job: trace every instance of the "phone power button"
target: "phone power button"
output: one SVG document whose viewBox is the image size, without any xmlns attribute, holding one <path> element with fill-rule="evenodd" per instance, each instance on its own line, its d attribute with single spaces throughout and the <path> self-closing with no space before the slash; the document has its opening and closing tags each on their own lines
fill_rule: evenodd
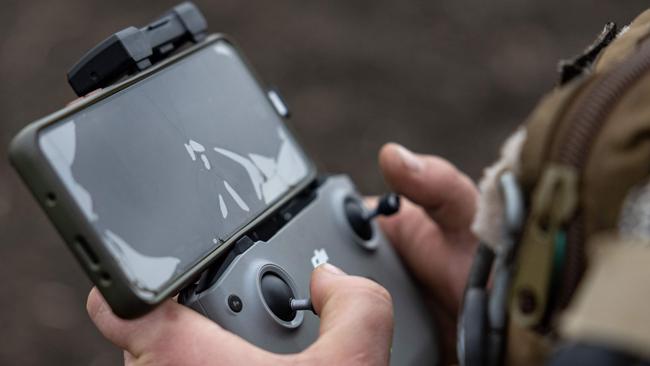
<svg viewBox="0 0 650 366">
<path fill-rule="evenodd" d="M 277 89 L 268 89 L 267 95 L 271 103 L 276 111 L 281 117 L 286 118 L 290 118 L 290 112 L 284 100 Z"/>
</svg>

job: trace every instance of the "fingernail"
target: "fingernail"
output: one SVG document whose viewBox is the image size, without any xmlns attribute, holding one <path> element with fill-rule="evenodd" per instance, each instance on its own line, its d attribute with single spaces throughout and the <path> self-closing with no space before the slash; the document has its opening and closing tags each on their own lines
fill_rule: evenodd
<svg viewBox="0 0 650 366">
<path fill-rule="evenodd" d="M 325 263 L 321 265 L 317 268 L 321 268 L 322 270 L 327 272 L 331 274 L 338 275 L 345 275 L 345 272 L 340 269 L 337 267 L 328 263 Z"/>
<path fill-rule="evenodd" d="M 416 172 L 420 170 L 422 166 L 422 161 L 414 154 L 409 150 L 401 145 L 397 145 L 397 151 L 400 158 L 405 166 L 412 172 Z"/>
</svg>

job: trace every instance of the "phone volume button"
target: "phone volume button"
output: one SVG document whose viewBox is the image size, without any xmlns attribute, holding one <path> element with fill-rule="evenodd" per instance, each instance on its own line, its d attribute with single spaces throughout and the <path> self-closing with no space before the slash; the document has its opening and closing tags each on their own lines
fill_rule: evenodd
<svg viewBox="0 0 650 366">
<path fill-rule="evenodd" d="M 272 88 L 267 91 L 268 98 L 276 111 L 281 117 L 285 118 L 289 118 L 291 114 L 287 105 L 277 89 Z"/>
<path fill-rule="evenodd" d="M 100 268 L 100 263 L 99 259 L 95 253 L 90 248 L 85 238 L 81 236 L 76 236 L 74 242 L 74 248 L 82 259 L 85 264 L 93 271 L 98 271 Z"/>
</svg>

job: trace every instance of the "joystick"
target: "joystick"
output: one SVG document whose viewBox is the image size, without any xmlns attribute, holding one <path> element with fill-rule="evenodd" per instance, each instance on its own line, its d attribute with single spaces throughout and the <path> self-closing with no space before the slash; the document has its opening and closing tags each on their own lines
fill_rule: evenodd
<svg viewBox="0 0 650 366">
<path fill-rule="evenodd" d="M 295 318 L 297 311 L 310 311 L 316 315 L 310 298 L 304 299 L 295 299 L 293 291 L 287 282 L 281 277 L 271 272 L 267 272 L 262 276 L 260 285 L 263 298 L 272 313 L 280 319 L 289 322 Z"/>
<path fill-rule="evenodd" d="M 262 276 L 260 285 L 263 298 L 271 312 L 280 319 L 287 322 L 292 321 L 296 315 L 296 311 L 291 306 L 291 301 L 294 296 L 292 289 L 286 281 L 279 276 L 269 271 Z"/>
<path fill-rule="evenodd" d="M 400 196 L 394 193 L 388 193 L 381 197 L 377 205 L 373 210 L 369 211 L 365 208 L 360 200 L 350 197 L 345 200 L 345 213 L 350 224 L 354 232 L 361 238 L 367 241 L 372 239 L 373 233 L 371 222 L 373 219 L 380 215 L 389 216 L 397 212 L 400 206 Z"/>
<path fill-rule="evenodd" d="M 317 315 L 310 298 L 306 299 L 291 299 L 290 302 L 290 306 L 293 311 L 301 311 L 308 310 Z"/>
</svg>

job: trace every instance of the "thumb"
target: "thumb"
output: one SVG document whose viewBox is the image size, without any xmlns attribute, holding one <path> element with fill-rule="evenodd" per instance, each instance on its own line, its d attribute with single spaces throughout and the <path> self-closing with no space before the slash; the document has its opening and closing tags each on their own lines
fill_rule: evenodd
<svg viewBox="0 0 650 366">
<path fill-rule="evenodd" d="M 398 144 L 390 143 L 383 146 L 379 154 L 379 163 L 387 183 L 396 191 L 423 208 L 435 222 L 443 228 L 452 231 L 462 231 L 468 229 L 473 219 L 477 204 L 478 192 L 470 179 L 459 171 L 447 161 L 439 157 L 415 154 Z"/>
<path fill-rule="evenodd" d="M 303 353 L 305 357 L 328 361 L 329 364 L 344 364 L 387 365 L 389 360 L 393 329 L 393 310 L 391 297 L 387 290 L 375 282 L 365 278 L 347 275 L 339 269 L 329 264 L 324 264 L 314 270 L 311 281 L 311 290 L 313 305 L 321 319 L 319 339 Z"/>
</svg>

